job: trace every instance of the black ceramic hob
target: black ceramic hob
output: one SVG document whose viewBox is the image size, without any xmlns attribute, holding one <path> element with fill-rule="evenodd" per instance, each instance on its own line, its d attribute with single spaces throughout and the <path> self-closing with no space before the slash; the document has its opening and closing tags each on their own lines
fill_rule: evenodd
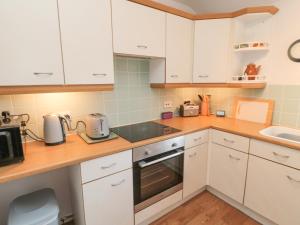
<svg viewBox="0 0 300 225">
<path fill-rule="evenodd" d="M 180 130 L 164 125 L 153 122 L 143 122 L 145 123 L 141 123 L 123 126 L 119 127 L 111 128 L 111 131 L 115 133 L 132 143 L 160 136 L 162 136 L 174 133 L 181 131 Z"/>
</svg>

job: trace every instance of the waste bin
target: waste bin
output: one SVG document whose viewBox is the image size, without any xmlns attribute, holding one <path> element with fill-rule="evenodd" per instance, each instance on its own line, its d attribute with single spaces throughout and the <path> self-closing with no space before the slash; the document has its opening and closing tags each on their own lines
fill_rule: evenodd
<svg viewBox="0 0 300 225">
<path fill-rule="evenodd" d="M 8 225 L 59 225 L 59 209 L 57 201 L 55 195 L 54 190 L 47 188 L 28 194 L 18 197 L 10 204 L 8 220 Z"/>
</svg>

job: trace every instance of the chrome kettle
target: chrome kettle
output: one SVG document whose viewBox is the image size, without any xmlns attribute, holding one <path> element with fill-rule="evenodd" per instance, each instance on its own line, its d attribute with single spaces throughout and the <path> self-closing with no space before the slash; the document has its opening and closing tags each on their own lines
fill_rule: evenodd
<svg viewBox="0 0 300 225">
<path fill-rule="evenodd" d="M 50 146 L 57 145 L 64 143 L 66 140 L 66 132 L 64 126 L 64 122 L 68 125 L 66 118 L 56 113 L 52 113 L 43 116 L 44 122 L 43 128 L 44 130 L 44 140 L 45 144 Z"/>
</svg>

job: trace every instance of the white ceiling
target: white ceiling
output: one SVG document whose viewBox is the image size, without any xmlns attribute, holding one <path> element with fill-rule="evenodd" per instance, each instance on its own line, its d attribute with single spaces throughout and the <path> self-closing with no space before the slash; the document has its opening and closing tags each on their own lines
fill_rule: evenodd
<svg viewBox="0 0 300 225">
<path fill-rule="evenodd" d="M 242 8 L 254 6 L 272 5 L 276 2 L 281 1 L 279 0 L 156 0 L 156 1 L 176 8 L 193 13 L 200 13 L 200 14 L 204 13 L 225 12 L 230 12 L 238 10 Z"/>
</svg>

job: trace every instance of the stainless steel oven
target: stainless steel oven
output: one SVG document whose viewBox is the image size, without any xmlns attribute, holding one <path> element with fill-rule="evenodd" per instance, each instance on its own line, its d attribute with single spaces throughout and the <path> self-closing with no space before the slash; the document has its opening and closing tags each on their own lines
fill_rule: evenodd
<svg viewBox="0 0 300 225">
<path fill-rule="evenodd" d="M 184 136 L 174 138 L 160 142 L 136 148 L 133 149 L 134 175 L 134 194 L 135 212 L 137 212 L 181 190 L 182 190 L 183 184 L 184 140 Z"/>
</svg>

